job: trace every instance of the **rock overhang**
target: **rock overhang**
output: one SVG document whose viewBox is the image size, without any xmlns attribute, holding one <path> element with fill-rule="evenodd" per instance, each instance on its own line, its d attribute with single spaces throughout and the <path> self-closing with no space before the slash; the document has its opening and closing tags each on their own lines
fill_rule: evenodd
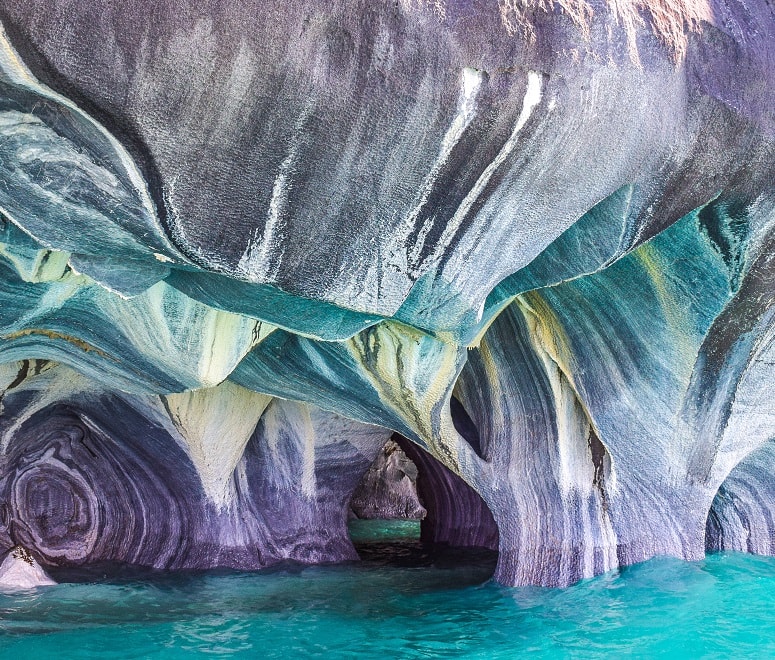
<svg viewBox="0 0 775 660">
<path fill-rule="evenodd" d="M 481 492 L 502 530 L 534 524 L 534 536 L 501 535 L 503 582 L 559 584 L 658 553 L 697 557 L 712 496 L 742 450 L 734 433 L 721 433 L 728 421 L 739 386 L 767 389 L 768 379 L 756 358 L 770 334 L 773 293 L 771 173 L 775 162 L 773 123 L 773 17 L 766 5 L 678 3 L 662 25 L 647 2 L 636 15 L 569 2 L 558 12 L 526 4 L 501 3 L 533 27 L 523 34 L 490 3 L 417 4 L 295 3 L 278 8 L 148 7 L 138 0 L 118 6 L 83 5 L 9 2 L 0 12 L 6 31 L 2 59 L 3 271 L 0 354 L 9 365 L 9 407 L 20 380 L 33 378 L 30 359 L 62 362 L 85 374 L 89 389 L 124 391 L 130 416 L 171 423 L 147 398 L 228 383 L 394 430 L 422 445 Z M 274 471 L 304 455 L 314 473 L 315 435 L 303 410 L 281 418 Z M 203 487 L 225 492 L 241 479 L 238 455 L 226 477 L 207 467 L 206 419 L 181 442 Z M 457 432 L 450 407 L 454 391 L 493 454 L 484 457 Z M 223 400 L 223 410 L 235 410 L 240 397 L 226 384 L 224 396 L 190 394 L 191 401 Z M 35 415 L 74 396 L 75 385 L 38 400 Z M 548 514 L 564 522 L 562 530 L 538 525 Z M 234 447 L 244 449 L 253 429 L 235 435 Z M 539 492 L 547 510 L 526 506 Z M 225 521 L 218 533 L 239 536 Z M 674 516 L 648 513 L 673 506 Z"/>
</svg>

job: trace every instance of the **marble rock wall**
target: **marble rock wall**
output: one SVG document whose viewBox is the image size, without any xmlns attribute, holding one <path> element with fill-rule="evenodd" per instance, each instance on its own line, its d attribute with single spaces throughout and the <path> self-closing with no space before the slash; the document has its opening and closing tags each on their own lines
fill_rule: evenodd
<svg viewBox="0 0 775 660">
<path fill-rule="evenodd" d="M 178 396 L 174 407 L 169 397 L 140 397 L 102 389 L 82 390 L 71 370 L 51 363 L 33 365 L 19 364 L 25 378 L 7 390 L 3 402 L 0 492 L 0 545 L 27 547 L 44 565 L 65 566 L 101 561 L 117 561 L 158 568 L 264 567 L 285 559 L 311 563 L 357 558 L 348 536 L 346 525 L 349 497 L 391 432 L 348 420 L 308 405 L 271 398 L 230 385 L 215 392 L 196 391 Z M 210 434 L 201 420 L 202 405 L 183 411 L 179 398 L 201 399 L 202 395 L 210 396 Z M 221 422 L 241 409 L 251 410 L 250 423 L 239 427 L 240 417 Z"/>
<path fill-rule="evenodd" d="M 498 581 L 559 586 L 662 553 L 695 560 L 708 548 L 765 548 L 772 502 L 767 454 L 773 437 L 775 290 L 775 15 L 769 0 L 569 0 L 555 4 L 530 0 L 291 0 L 263 3 L 205 0 L 3 0 L 0 17 L 0 543 L 29 547 L 45 565 L 113 559 L 163 567 L 262 566 L 284 559 L 323 561 L 354 557 L 345 530 L 347 503 L 366 469 L 393 432 L 433 457 L 428 509 L 442 521 L 433 532 L 499 546 Z"/>
</svg>

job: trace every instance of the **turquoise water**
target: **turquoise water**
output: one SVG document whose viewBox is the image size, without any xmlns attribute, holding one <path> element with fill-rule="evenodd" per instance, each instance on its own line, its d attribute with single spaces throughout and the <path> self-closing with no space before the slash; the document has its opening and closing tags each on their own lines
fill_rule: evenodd
<svg viewBox="0 0 775 660">
<path fill-rule="evenodd" d="M 421 526 L 421 520 L 360 520 L 356 519 L 349 522 L 349 534 L 352 541 L 356 544 L 391 541 L 397 541 L 416 540 L 420 538 Z"/>
<path fill-rule="evenodd" d="M 554 658 L 670 657 L 678 658 L 775 657 L 775 559 L 724 553 L 696 563 L 657 559 L 563 589 L 505 588 L 487 581 L 493 567 L 493 555 L 485 552 L 429 552 L 416 541 L 406 539 L 396 544 L 369 543 L 360 546 L 364 562 L 322 567 L 287 567 L 263 573 L 140 574 L 113 568 L 68 577 L 91 580 L 16 594 L 0 594 L 0 658 L 175 658 L 213 656 L 260 658 L 515 658 L 526 652 Z"/>
</svg>

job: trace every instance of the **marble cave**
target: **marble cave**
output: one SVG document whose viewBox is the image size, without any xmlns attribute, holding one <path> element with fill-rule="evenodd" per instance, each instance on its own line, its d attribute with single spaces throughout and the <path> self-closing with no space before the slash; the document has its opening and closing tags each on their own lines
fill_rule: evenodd
<svg viewBox="0 0 775 660">
<path fill-rule="evenodd" d="M 770 0 L 209 0 L 1 0 L 0 13 L 0 550 L 8 556 L 0 581 L 44 584 L 51 569 L 110 561 L 155 569 L 264 569 L 283 562 L 326 564 L 358 559 L 347 530 L 351 499 L 377 458 L 402 480 L 396 456 L 415 467 L 420 498 L 395 505 L 407 515 L 421 515 L 424 540 L 497 550 L 494 580 L 503 585 L 561 587 L 660 555 L 695 561 L 716 550 L 775 555 L 775 8 Z"/>
</svg>

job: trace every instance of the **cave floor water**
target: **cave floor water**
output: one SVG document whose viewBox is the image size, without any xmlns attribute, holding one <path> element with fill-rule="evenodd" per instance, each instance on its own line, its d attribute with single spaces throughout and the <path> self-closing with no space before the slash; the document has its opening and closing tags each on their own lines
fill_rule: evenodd
<svg viewBox="0 0 775 660">
<path fill-rule="evenodd" d="M 705 658 L 775 657 L 775 559 L 738 554 L 717 554 L 695 563 L 661 558 L 582 582 L 567 589 L 504 588 L 488 580 L 494 565 L 493 552 L 429 549 L 417 541 L 409 526 L 397 535 L 405 538 L 387 542 L 376 534 L 358 546 L 363 562 L 313 567 L 288 566 L 263 572 L 152 573 L 117 567 L 102 567 L 57 574 L 58 579 L 82 580 L 20 593 L 0 593 L 0 658 L 183 658 L 218 655 L 254 658 L 516 658 L 529 651 L 540 657 L 575 658 L 646 657 Z"/>
</svg>

